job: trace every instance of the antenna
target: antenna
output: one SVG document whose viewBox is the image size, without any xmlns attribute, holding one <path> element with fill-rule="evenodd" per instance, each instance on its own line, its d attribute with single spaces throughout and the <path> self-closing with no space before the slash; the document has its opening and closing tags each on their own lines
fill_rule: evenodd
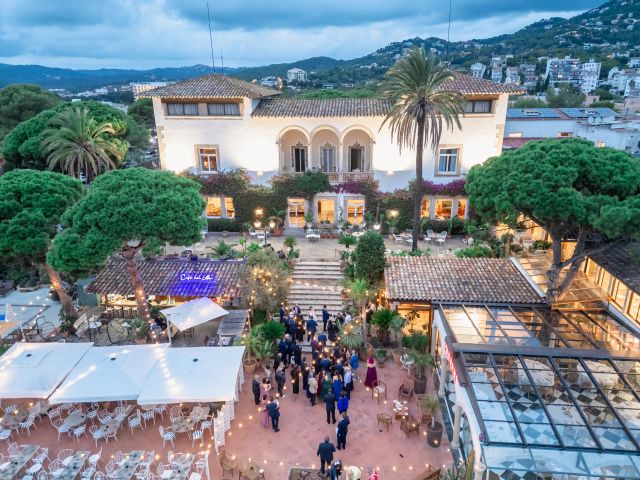
<svg viewBox="0 0 640 480">
<path fill-rule="evenodd" d="M 448 20 L 447 39 L 446 56 L 448 59 L 449 55 L 450 35 L 451 20 L 452 4 L 452 0 L 449 0 L 449 11 Z"/>
<path fill-rule="evenodd" d="M 221 67 L 221 73 L 224 74 L 224 63 L 223 59 L 222 48 L 220 48 Z"/>
<path fill-rule="evenodd" d="M 209 3 L 207 2 L 208 23 L 209 28 L 210 44 L 211 53 L 212 65 L 213 73 L 215 73 L 215 64 L 214 55 L 213 44 L 212 35 L 211 20 L 210 16 Z"/>
</svg>

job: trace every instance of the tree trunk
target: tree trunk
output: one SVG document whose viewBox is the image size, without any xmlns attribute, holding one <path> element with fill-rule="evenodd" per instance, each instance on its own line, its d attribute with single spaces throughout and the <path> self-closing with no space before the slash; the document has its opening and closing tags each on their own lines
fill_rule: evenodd
<svg viewBox="0 0 640 480">
<path fill-rule="evenodd" d="M 125 241 L 121 255 L 125 259 L 127 268 L 130 278 L 130 282 L 133 289 L 136 300 L 138 315 L 141 320 L 150 321 L 151 319 L 148 307 L 148 303 L 139 271 L 138 271 L 135 259 L 136 254 L 140 251 L 143 245 L 135 248 L 129 247 Z"/>
<path fill-rule="evenodd" d="M 46 263 L 41 265 L 46 272 L 64 310 L 68 317 L 75 318 L 77 317 L 77 312 L 74 306 L 71 298 L 61 284 L 61 279 L 59 273 Z"/>
<path fill-rule="evenodd" d="M 414 205 L 414 223 L 412 233 L 412 251 L 416 251 L 418 247 L 418 239 L 420 232 L 421 209 L 423 185 L 423 166 L 424 132 L 425 121 L 424 117 L 420 117 L 418 121 L 417 131 L 416 158 L 416 179 Z"/>
</svg>

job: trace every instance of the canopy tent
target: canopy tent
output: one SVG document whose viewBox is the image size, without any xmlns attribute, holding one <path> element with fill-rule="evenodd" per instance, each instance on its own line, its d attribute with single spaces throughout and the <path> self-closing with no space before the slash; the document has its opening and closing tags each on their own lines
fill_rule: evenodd
<svg viewBox="0 0 640 480">
<path fill-rule="evenodd" d="M 132 400 L 137 399 L 150 372 L 163 356 L 162 352 L 168 348 L 166 344 L 156 344 L 152 345 L 133 345 L 102 347 L 92 347 L 74 368 L 69 373 L 66 379 L 49 399 L 51 403 L 97 402 L 103 401 Z"/>
<path fill-rule="evenodd" d="M 244 347 L 186 347 L 184 348 L 169 348 L 162 351 L 162 355 L 157 365 L 150 374 L 138 399 L 140 405 L 151 404 L 228 401 L 237 399 L 239 376 L 241 372 Z"/>
<path fill-rule="evenodd" d="M 179 330 L 185 330 L 222 316 L 229 313 L 215 302 L 206 297 L 202 297 L 167 309 L 162 309 L 162 314 Z"/>
<path fill-rule="evenodd" d="M 7 304 L 5 308 L 5 312 L 4 316 L 0 320 L 0 338 L 4 338 L 16 328 L 18 324 L 17 325 L 15 314 L 11 305 Z"/>
<path fill-rule="evenodd" d="M 93 343 L 24 343 L 20 342 L 13 345 L 4 355 L 0 356 L 0 398 L 47 398 L 65 378 L 72 369 L 90 348 Z"/>
</svg>

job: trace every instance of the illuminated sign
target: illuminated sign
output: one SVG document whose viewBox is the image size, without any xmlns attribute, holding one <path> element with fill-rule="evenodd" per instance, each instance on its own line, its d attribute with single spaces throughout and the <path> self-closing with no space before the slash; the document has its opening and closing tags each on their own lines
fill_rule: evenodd
<svg viewBox="0 0 640 480">
<path fill-rule="evenodd" d="M 450 351 L 447 343 L 444 343 L 444 347 L 443 352 L 446 359 L 451 373 L 455 384 L 459 385 L 459 382 L 456 368 L 452 353 Z"/>
<path fill-rule="evenodd" d="M 214 282 L 214 274 L 187 273 L 180 273 L 180 281 L 191 282 Z"/>
</svg>

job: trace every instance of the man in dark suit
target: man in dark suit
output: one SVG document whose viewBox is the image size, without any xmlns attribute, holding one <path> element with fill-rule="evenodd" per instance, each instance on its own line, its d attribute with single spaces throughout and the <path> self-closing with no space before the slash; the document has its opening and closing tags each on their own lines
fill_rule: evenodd
<svg viewBox="0 0 640 480">
<path fill-rule="evenodd" d="M 287 363 L 288 345 L 285 337 L 284 339 L 281 339 L 278 345 L 278 352 L 281 356 L 282 361 L 286 364 Z"/>
<path fill-rule="evenodd" d="M 337 426 L 337 450 L 346 449 L 346 437 L 348 432 L 348 428 L 350 421 L 348 417 L 346 412 L 343 412 Z"/>
<path fill-rule="evenodd" d="M 281 305 L 279 309 L 279 313 L 280 321 L 283 322 L 286 314 L 286 311 L 284 305 Z"/>
<path fill-rule="evenodd" d="M 329 312 L 326 305 L 324 305 L 322 309 L 322 317 L 323 327 L 323 331 L 327 332 L 327 324 L 329 320 L 330 316 Z"/>
<path fill-rule="evenodd" d="M 272 427 L 275 432 L 279 432 L 279 419 L 280 415 L 279 406 L 278 402 L 273 399 L 273 397 L 269 397 L 270 402 L 267 406 L 267 410 L 268 414 L 271 419 Z"/>
<path fill-rule="evenodd" d="M 328 425 L 331 423 L 336 424 L 336 417 L 335 413 L 336 407 L 336 398 L 334 394 L 330 391 L 325 397 L 324 401 L 325 401 L 327 420 Z"/>
<path fill-rule="evenodd" d="M 253 380 L 252 383 L 252 390 L 254 397 L 255 405 L 260 405 L 260 380 L 258 375 L 255 375 Z"/>
<path fill-rule="evenodd" d="M 276 371 L 275 374 L 275 378 L 279 397 L 284 398 L 285 396 L 283 391 L 286 381 L 286 377 L 284 371 L 284 366 L 280 365 Z"/>
<path fill-rule="evenodd" d="M 326 474 L 325 467 L 326 465 L 330 465 L 333 460 L 333 454 L 336 450 L 334 445 L 330 441 L 329 437 L 325 437 L 324 442 L 320 443 L 317 452 L 318 457 L 319 455 L 321 466 L 321 474 L 324 475 Z"/>
</svg>

